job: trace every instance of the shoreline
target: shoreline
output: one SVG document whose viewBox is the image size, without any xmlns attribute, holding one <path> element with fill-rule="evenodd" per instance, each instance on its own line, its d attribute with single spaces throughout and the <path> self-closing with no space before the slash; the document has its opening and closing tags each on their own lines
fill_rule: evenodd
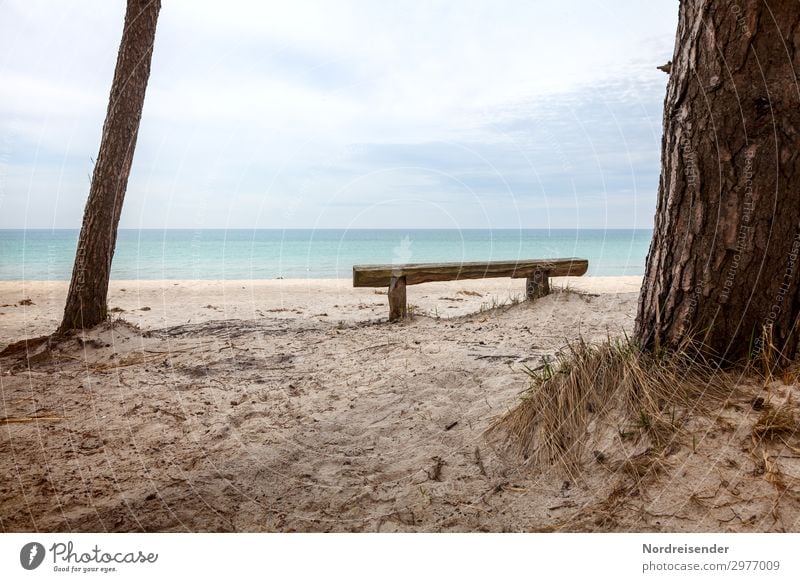
<svg viewBox="0 0 800 582">
<path fill-rule="evenodd" d="M 344 324 L 379 321 L 388 317 L 388 302 L 385 288 L 353 288 L 351 279 L 265 279 L 243 280 L 112 280 L 109 287 L 109 313 L 145 329 L 152 329 L 208 320 L 273 318 L 282 319 L 306 319 Z M 524 297 L 524 279 L 499 278 L 491 279 L 425 283 L 408 287 L 408 303 L 417 315 L 445 319 L 462 316 L 522 301 Z M 69 281 L 0 281 L 0 344 L 51 333 L 60 321 Z M 567 289 L 589 294 L 637 294 L 641 284 L 640 276 L 598 277 L 557 277 L 551 280 L 554 289 Z"/>
</svg>

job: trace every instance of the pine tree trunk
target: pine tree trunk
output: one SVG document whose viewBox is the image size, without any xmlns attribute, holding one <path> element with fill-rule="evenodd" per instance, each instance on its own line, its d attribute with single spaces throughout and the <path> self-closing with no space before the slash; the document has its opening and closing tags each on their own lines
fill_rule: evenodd
<svg viewBox="0 0 800 582">
<path fill-rule="evenodd" d="M 800 266 L 797 261 L 800 248 L 800 91 L 796 74 L 800 71 L 800 11 L 796 2 L 753 0 L 718 2 L 707 0 L 683 0 L 680 5 L 677 37 L 664 107 L 661 175 L 655 224 L 640 300 L 635 334 L 644 348 L 672 347 L 691 334 L 725 360 L 735 360 L 761 351 L 764 330 L 785 357 L 794 357 L 798 344 L 796 325 L 800 307 Z"/>
<path fill-rule="evenodd" d="M 161 0 L 128 0 L 123 33 L 120 45 L 99 152 L 95 166 L 88 200 L 86 205 L 64 316 L 58 332 L 92 327 L 105 320 L 107 313 L 107 292 L 119 221 L 135 148 L 149 74 L 157 21 Z"/>
</svg>

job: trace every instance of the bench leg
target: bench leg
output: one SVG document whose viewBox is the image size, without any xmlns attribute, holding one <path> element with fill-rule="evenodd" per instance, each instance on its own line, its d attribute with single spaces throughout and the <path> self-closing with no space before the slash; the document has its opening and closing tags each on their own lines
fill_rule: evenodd
<svg viewBox="0 0 800 582">
<path fill-rule="evenodd" d="M 392 277 L 389 284 L 388 295 L 390 311 L 389 318 L 390 322 L 405 318 L 407 315 L 406 292 L 406 277 Z"/>
<path fill-rule="evenodd" d="M 527 278 L 526 283 L 526 300 L 533 300 L 548 295 L 550 292 L 549 277 L 549 272 L 537 269 L 532 275 Z"/>
</svg>

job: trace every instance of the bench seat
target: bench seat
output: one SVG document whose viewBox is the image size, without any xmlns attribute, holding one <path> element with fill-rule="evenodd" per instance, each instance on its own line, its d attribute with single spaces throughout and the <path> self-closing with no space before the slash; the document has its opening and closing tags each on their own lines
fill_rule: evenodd
<svg viewBox="0 0 800 582">
<path fill-rule="evenodd" d="M 560 258 L 556 259 L 542 259 L 499 261 L 370 265 L 354 265 L 353 270 L 353 287 L 389 287 L 390 322 L 407 316 L 406 297 L 406 286 L 430 282 L 507 277 L 514 278 L 526 278 L 526 298 L 531 300 L 549 293 L 549 277 L 582 276 L 588 270 L 588 260 L 577 258 Z"/>
</svg>

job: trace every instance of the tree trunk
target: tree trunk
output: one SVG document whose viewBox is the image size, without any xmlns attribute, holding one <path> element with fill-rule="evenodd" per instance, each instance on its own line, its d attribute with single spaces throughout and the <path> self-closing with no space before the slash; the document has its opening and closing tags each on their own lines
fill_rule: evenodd
<svg viewBox="0 0 800 582">
<path fill-rule="evenodd" d="M 796 73 L 800 70 L 800 13 L 795 2 L 764 0 L 740 0 L 736 2 L 715 2 L 708 0 L 683 0 L 680 5 L 676 43 L 664 106 L 661 173 L 654 230 L 640 298 L 635 335 L 644 348 L 672 347 L 690 334 L 724 360 L 736 360 L 761 351 L 764 331 L 784 357 L 793 358 L 799 342 L 795 328 L 800 310 L 800 266 L 797 262 L 800 245 L 800 95 Z"/>
<path fill-rule="evenodd" d="M 161 0 L 128 0 L 123 32 L 119 50 L 99 152 L 94 169 L 89 197 L 86 205 L 64 316 L 58 332 L 92 327 L 105 320 L 107 313 L 107 292 L 119 221 L 135 148 L 149 74 L 157 21 Z"/>
</svg>

